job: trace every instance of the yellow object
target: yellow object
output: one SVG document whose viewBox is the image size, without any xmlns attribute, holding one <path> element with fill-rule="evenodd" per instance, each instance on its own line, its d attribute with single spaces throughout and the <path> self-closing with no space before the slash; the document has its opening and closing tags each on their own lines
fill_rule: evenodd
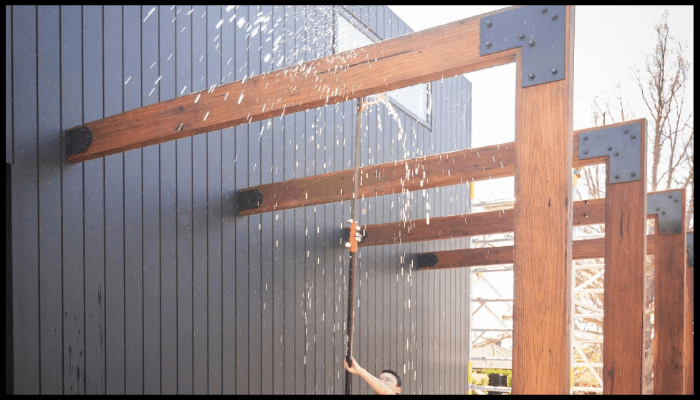
<svg viewBox="0 0 700 400">
<path fill-rule="evenodd" d="M 581 175 L 581 171 L 576 169 L 573 172 L 573 187 L 576 188 L 577 186 L 577 182 Z"/>
<path fill-rule="evenodd" d="M 472 183 L 469 183 L 470 197 L 472 200 L 474 197 L 474 187 L 475 183 L 474 182 L 470 182 Z"/>
<path fill-rule="evenodd" d="M 573 367 L 571 367 L 570 370 L 570 390 L 573 390 L 574 377 L 573 372 Z"/>
</svg>

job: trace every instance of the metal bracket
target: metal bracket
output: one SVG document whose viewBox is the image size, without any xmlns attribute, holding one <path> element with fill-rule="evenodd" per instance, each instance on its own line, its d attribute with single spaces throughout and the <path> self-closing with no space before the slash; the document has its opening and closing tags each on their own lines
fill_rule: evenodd
<svg viewBox="0 0 700 400">
<path fill-rule="evenodd" d="M 657 214 L 657 225 L 658 235 L 667 235 L 678 234 L 682 232 L 683 220 L 683 210 L 684 206 L 681 202 L 681 190 L 676 191 L 648 194 L 647 201 L 647 214 Z"/>
<path fill-rule="evenodd" d="M 87 151 L 93 140 L 93 135 L 89 128 L 82 126 L 77 128 L 69 130 L 65 133 L 65 155 L 66 159 L 74 155 Z"/>
<path fill-rule="evenodd" d="M 561 80 L 565 78 L 565 60 L 566 56 L 565 39 L 565 6 L 526 6 L 490 15 L 480 19 L 480 55 L 483 56 L 518 47 L 522 47 L 522 88 Z"/>
<path fill-rule="evenodd" d="M 428 268 L 433 266 L 437 264 L 438 260 L 438 258 L 436 254 L 432 253 L 422 253 L 417 255 L 417 264 L 418 268 Z"/>
<path fill-rule="evenodd" d="M 261 205 L 263 200 L 263 196 L 261 192 L 256 189 L 251 190 L 240 191 L 237 198 L 238 204 L 238 208 L 239 212 L 257 208 Z"/>
<path fill-rule="evenodd" d="M 686 240 L 687 244 L 686 246 L 687 250 L 687 258 L 689 268 L 694 266 L 694 232 L 687 232 Z"/>
<path fill-rule="evenodd" d="M 608 171 L 608 183 L 613 184 L 626 182 L 637 181 L 641 179 L 641 137 L 641 123 L 628 125 L 604 128 L 579 134 L 579 160 L 605 156 L 609 156 Z"/>
</svg>

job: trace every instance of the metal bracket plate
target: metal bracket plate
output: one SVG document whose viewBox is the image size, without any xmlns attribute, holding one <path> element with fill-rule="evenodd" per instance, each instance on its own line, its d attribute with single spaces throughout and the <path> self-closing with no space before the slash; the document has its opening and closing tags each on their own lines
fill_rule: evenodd
<svg viewBox="0 0 700 400">
<path fill-rule="evenodd" d="M 682 232 L 683 220 L 683 210 L 684 206 L 681 201 L 681 190 L 658 193 L 652 193 L 647 196 L 647 214 L 657 214 L 657 227 L 658 235 L 667 235 L 678 234 Z"/>
<path fill-rule="evenodd" d="M 525 6 L 480 18 L 480 55 L 483 56 L 518 47 L 522 47 L 522 88 L 565 79 L 565 60 L 566 56 L 565 41 L 565 6 Z"/>
<path fill-rule="evenodd" d="M 93 135 L 89 128 L 82 126 L 77 128 L 69 130 L 65 133 L 65 155 L 66 159 L 74 155 L 87 151 L 93 140 Z"/>
<path fill-rule="evenodd" d="M 257 208 L 261 205 L 263 200 L 263 196 L 261 192 L 256 189 L 251 190 L 239 191 L 237 200 L 239 212 Z"/>
<path fill-rule="evenodd" d="M 438 258 L 436 254 L 432 253 L 422 253 L 417 255 L 417 264 L 418 268 L 428 268 L 433 266 L 437 264 L 438 260 Z"/>
<path fill-rule="evenodd" d="M 608 183 L 613 184 L 640 180 L 641 156 L 641 125 L 638 123 L 629 125 L 604 128 L 579 134 L 579 159 L 585 159 L 603 156 L 609 156 L 608 171 Z"/>
<path fill-rule="evenodd" d="M 694 232 L 688 232 L 687 235 L 686 239 L 687 243 L 687 258 L 689 268 L 694 266 Z"/>
</svg>

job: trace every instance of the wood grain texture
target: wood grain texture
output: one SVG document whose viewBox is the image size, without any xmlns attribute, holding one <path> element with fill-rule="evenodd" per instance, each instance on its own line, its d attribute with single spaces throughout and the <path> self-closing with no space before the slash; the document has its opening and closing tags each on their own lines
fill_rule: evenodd
<svg viewBox="0 0 700 400">
<path fill-rule="evenodd" d="M 517 63 L 516 82 L 515 198 L 514 221 L 514 246 L 513 369 L 512 394 L 568 394 L 570 389 L 570 369 L 571 269 L 572 181 L 571 177 L 573 142 L 572 120 L 574 8 L 567 5 L 565 19 L 566 25 L 565 80 L 525 88 L 521 87 L 521 62 Z"/>
<path fill-rule="evenodd" d="M 603 372 L 603 394 L 642 394 L 643 383 L 644 339 L 645 270 L 646 222 L 647 217 L 646 194 L 646 184 L 644 180 L 613 184 L 608 181 L 606 186 L 605 211 L 605 240 L 604 313 Z M 646 135 L 646 123 L 642 123 L 640 131 L 641 152 L 640 162 L 641 176 L 646 176 L 646 160 L 644 148 Z"/>
<path fill-rule="evenodd" d="M 684 223 L 681 233 L 672 235 L 661 235 L 657 237 L 655 261 L 655 300 L 654 375 L 653 394 L 683 394 L 685 378 L 684 373 L 685 329 L 684 325 L 685 315 L 685 285 L 687 265 L 686 240 L 686 228 Z M 681 190 L 681 204 L 685 204 L 685 190 Z"/>
<path fill-rule="evenodd" d="M 686 270 L 686 299 L 685 334 L 685 394 L 694 394 L 694 266 L 689 266 Z"/>
<path fill-rule="evenodd" d="M 368 46 L 318 59 L 294 66 L 219 86 L 214 90 L 202 91 L 85 124 L 93 134 L 93 141 L 87 151 L 69 158 L 73 162 L 80 162 L 106 155 L 274 117 L 332 104 L 374 94 L 513 62 L 518 49 L 509 50 L 486 56 L 479 55 L 479 21 L 485 14 L 426 30 L 401 36 Z"/>
<path fill-rule="evenodd" d="M 368 234 L 366 239 L 358 244 L 361 247 L 415 242 L 500 233 L 513 232 L 513 209 L 503 210 L 430 218 L 429 224 L 425 219 L 370 225 L 364 226 Z M 572 225 L 582 225 L 599 224 L 604 223 L 605 199 L 595 199 L 574 202 Z"/>
<path fill-rule="evenodd" d="M 370 167 L 363 168 L 361 184 L 359 191 L 360 196 L 375 196 L 414 190 L 432 188 L 513 176 L 515 161 L 515 142 L 450 152 L 381 164 Z M 264 195 L 262 203 L 259 208 L 241 211 L 239 215 L 249 215 L 264 212 L 352 199 L 353 185 L 353 169 L 340 171 L 247 188 L 241 191 L 258 190 Z M 611 127 L 607 125 L 574 132 L 573 149 L 573 167 L 577 168 L 606 162 L 606 157 L 600 157 L 578 160 L 578 133 Z M 642 119 L 621 123 L 617 125 L 629 125 L 641 123 Z"/>
<path fill-rule="evenodd" d="M 434 266 L 420 268 L 420 270 L 428 270 L 454 268 L 474 267 L 486 265 L 506 264 L 513 263 L 513 246 L 502 246 L 498 247 L 455 250 L 430 252 L 438 257 L 438 262 Z M 573 260 L 605 258 L 605 238 L 599 239 L 581 240 L 573 241 L 571 254 Z M 647 255 L 651 255 L 655 254 L 655 249 L 656 235 L 648 235 L 646 241 L 647 244 L 646 249 Z"/>
</svg>

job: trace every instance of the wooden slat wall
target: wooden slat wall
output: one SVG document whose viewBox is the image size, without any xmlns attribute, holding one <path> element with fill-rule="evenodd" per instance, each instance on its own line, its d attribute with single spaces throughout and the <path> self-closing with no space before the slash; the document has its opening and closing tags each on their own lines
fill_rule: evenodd
<svg viewBox="0 0 700 400">
<path fill-rule="evenodd" d="M 240 6 L 230 10 L 216 6 L 8 6 L 6 24 L 8 51 L 6 58 L 6 161 L 12 162 L 14 369 L 14 393 L 343 393 L 347 258 L 341 226 L 350 216 L 350 201 L 239 217 L 235 202 L 236 189 L 352 168 L 356 100 L 72 164 L 61 159 L 61 132 L 67 128 L 151 104 L 192 93 L 330 54 L 335 11 L 359 20 L 374 40 L 407 34 L 412 30 L 387 7 Z M 412 253 L 467 248 L 467 238 L 456 239 L 362 249 L 358 272 L 355 359 L 373 374 L 390 367 L 401 374 L 405 393 L 465 393 L 467 385 L 468 270 L 417 272 Z M 463 76 L 432 82 L 432 114 L 428 123 L 419 122 L 392 100 L 396 119 L 385 105 L 370 106 L 363 114 L 362 163 L 371 165 L 470 147 L 470 84 Z M 361 224 L 385 223 L 405 218 L 416 219 L 469 212 L 467 184 L 361 200 Z M 372 392 L 360 378 L 354 378 L 354 393 Z M 248 25 L 236 26 L 243 17 L 248 24 L 263 19 L 247 32 Z M 398 141 L 399 124 L 407 140 Z"/>
</svg>

